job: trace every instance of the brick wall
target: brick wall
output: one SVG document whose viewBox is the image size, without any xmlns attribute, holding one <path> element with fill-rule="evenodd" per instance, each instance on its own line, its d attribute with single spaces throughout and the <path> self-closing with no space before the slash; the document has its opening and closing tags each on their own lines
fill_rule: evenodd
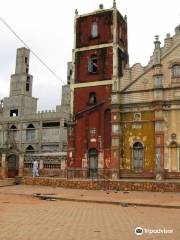
<svg viewBox="0 0 180 240">
<path fill-rule="evenodd" d="M 77 189 L 98 190 L 104 189 L 107 190 L 111 190 L 132 191 L 142 191 L 163 192 L 180 192 L 180 183 L 174 181 L 174 182 L 163 181 L 159 182 L 155 181 L 129 181 L 129 182 L 121 180 L 122 181 L 104 180 L 77 180 L 71 179 L 71 180 L 56 178 L 42 178 L 44 177 L 36 178 L 28 177 L 24 177 L 20 179 L 19 180 L 21 184 L 34 185 L 50 186 L 68 188 Z"/>
</svg>

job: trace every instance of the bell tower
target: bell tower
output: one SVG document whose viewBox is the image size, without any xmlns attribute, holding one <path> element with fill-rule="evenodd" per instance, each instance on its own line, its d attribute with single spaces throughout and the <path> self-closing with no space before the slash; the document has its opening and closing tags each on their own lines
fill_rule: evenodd
<svg viewBox="0 0 180 240">
<path fill-rule="evenodd" d="M 84 15 L 78 15 L 77 9 L 75 16 L 73 60 L 73 77 L 74 81 L 71 84 L 71 112 L 73 119 L 69 127 L 68 144 L 68 169 L 76 168 L 79 175 L 78 169 L 82 169 L 90 177 L 96 177 L 106 169 L 111 167 L 111 93 L 114 86 L 122 75 L 124 66 L 128 61 L 127 38 L 127 23 L 125 18 L 118 11 L 114 2 L 113 7 L 109 9 L 104 9 L 102 3 L 98 10 Z"/>
</svg>

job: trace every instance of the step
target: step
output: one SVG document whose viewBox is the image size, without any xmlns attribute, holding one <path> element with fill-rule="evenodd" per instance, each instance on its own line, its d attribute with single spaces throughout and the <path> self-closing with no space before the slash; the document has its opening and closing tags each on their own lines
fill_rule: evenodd
<svg viewBox="0 0 180 240">
<path fill-rule="evenodd" d="M 9 186 L 11 186 L 15 184 L 15 178 L 4 178 L 6 179 L 1 179 L 0 182 L 0 187 Z"/>
</svg>

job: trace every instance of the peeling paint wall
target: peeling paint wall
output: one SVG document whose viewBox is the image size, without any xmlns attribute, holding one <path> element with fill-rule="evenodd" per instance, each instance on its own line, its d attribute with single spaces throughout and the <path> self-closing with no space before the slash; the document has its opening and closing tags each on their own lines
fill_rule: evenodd
<svg viewBox="0 0 180 240">
<path fill-rule="evenodd" d="M 125 169 L 133 169 L 132 148 L 134 143 L 138 141 L 140 141 L 144 146 L 144 170 L 153 170 L 155 166 L 155 148 L 154 127 L 154 112 L 150 111 L 145 111 L 147 112 L 141 112 L 141 120 L 139 121 L 134 121 L 134 114 L 133 112 L 129 113 L 123 113 L 121 117 L 122 120 L 121 125 L 122 139 L 121 139 L 124 151 L 123 152 L 123 165 Z"/>
</svg>

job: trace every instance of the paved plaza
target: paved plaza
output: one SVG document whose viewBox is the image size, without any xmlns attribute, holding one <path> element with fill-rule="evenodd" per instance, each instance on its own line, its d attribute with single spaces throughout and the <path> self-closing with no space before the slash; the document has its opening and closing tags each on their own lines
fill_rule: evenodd
<svg viewBox="0 0 180 240">
<path fill-rule="evenodd" d="M 117 205 L 82 202 L 66 201 L 59 200 L 55 201 L 40 200 L 32 197 L 33 193 L 44 193 L 49 194 L 58 193 L 61 189 L 56 188 L 32 186 L 14 186 L 10 187 L 0 187 L 0 240 L 85 240 L 117 240 L 150 239 L 167 239 L 176 240 L 180 239 L 180 229 L 179 225 L 180 219 L 180 209 L 159 208 L 151 207 L 142 207 L 134 206 L 124 207 Z M 134 231 L 137 226 L 142 227 L 144 231 L 156 229 L 173 231 L 173 233 L 145 233 L 140 236 L 136 236 Z M 72 193 L 70 194 L 75 194 L 75 190 L 66 190 Z M 80 195 L 85 194 L 84 191 L 78 190 Z M 99 191 L 96 195 L 106 194 Z M 93 196 L 93 191 L 89 193 Z M 113 192 L 111 198 L 115 195 Z M 111 192 L 106 195 L 111 195 Z"/>
</svg>

